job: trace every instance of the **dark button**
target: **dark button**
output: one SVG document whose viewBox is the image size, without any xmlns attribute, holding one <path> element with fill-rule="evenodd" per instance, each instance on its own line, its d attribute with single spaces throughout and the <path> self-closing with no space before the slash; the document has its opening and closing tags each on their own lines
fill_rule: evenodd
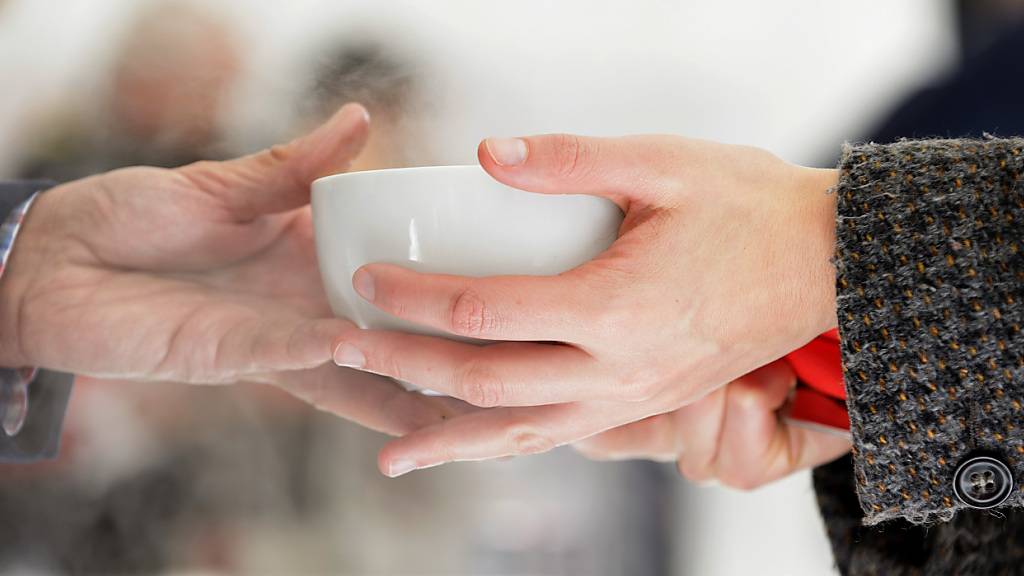
<svg viewBox="0 0 1024 576">
<path fill-rule="evenodd" d="M 985 509 L 992 508 L 1001 504 L 1008 498 L 1013 488 L 1014 483 L 1012 475 L 1007 465 L 1001 461 L 991 456 L 973 456 L 964 461 L 957 469 L 954 479 L 954 491 L 957 498 L 967 506 L 977 509 Z"/>
</svg>

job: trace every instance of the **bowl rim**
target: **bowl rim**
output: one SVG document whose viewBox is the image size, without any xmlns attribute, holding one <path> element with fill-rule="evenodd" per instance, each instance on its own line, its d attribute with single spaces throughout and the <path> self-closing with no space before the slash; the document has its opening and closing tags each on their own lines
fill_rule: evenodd
<svg viewBox="0 0 1024 576">
<path fill-rule="evenodd" d="M 486 171 L 478 164 L 463 164 L 459 165 L 441 165 L 387 168 L 350 172 L 345 172 L 323 176 L 314 180 L 312 184 L 324 183 L 335 180 L 343 180 L 384 173 L 438 172 L 446 171 L 453 172 L 458 172 L 471 170 L 486 174 Z"/>
</svg>

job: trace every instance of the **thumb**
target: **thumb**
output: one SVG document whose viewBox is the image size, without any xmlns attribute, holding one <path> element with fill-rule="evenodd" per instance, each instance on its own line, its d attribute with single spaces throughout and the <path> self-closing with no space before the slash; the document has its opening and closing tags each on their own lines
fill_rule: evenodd
<svg viewBox="0 0 1024 576">
<path fill-rule="evenodd" d="M 533 192 L 557 194 L 575 193 L 605 196 L 625 209 L 633 200 L 654 205 L 662 198 L 679 162 L 676 138 L 668 136 L 632 136 L 616 138 L 587 137 L 568 134 L 548 134 L 527 137 L 486 139 L 478 146 L 478 158 L 482 167 L 497 180 L 513 187 Z"/>
<path fill-rule="evenodd" d="M 321 176 L 344 171 L 362 148 L 368 135 L 369 115 L 361 104 L 351 103 L 345 105 L 326 122 L 310 133 L 291 141 L 248 156 L 220 162 L 201 161 L 179 168 L 179 172 L 188 178 L 199 188 L 220 200 L 234 217 L 241 221 L 250 220 L 261 215 L 282 212 L 302 206 L 309 202 L 309 188 L 312 181 Z"/>
</svg>

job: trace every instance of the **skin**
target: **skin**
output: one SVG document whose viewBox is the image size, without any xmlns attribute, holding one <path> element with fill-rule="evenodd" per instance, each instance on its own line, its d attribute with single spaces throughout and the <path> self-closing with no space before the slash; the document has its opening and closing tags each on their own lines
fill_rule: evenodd
<svg viewBox="0 0 1024 576">
<path fill-rule="evenodd" d="M 412 433 L 385 446 L 378 461 L 383 472 L 392 476 L 453 461 L 488 459 L 540 452 L 636 421 L 696 404 L 723 386 L 774 361 L 836 325 L 833 247 L 836 172 L 793 166 L 762 150 L 666 136 L 646 136 L 605 139 L 547 134 L 518 139 L 492 139 L 480 144 L 479 162 L 497 181 L 536 193 L 584 193 L 610 197 L 626 213 L 619 239 L 600 257 L 560 276 L 471 278 L 418 273 L 392 265 L 371 264 L 355 272 L 354 289 L 378 308 L 401 318 L 463 336 L 497 342 L 481 347 L 432 337 L 357 330 L 347 331 L 334 355 L 337 363 L 409 381 L 485 408 Z"/>
<path fill-rule="evenodd" d="M 847 439 L 790 424 L 780 414 L 790 392 L 796 384 L 796 376 L 786 361 L 777 361 L 755 371 L 682 408 L 607 431 L 577 443 L 575 448 L 594 460 L 648 459 L 659 461 L 675 461 L 680 474 L 694 482 L 716 481 L 727 486 L 740 489 L 753 489 L 802 469 L 809 468 L 831 460 L 849 451 L 852 443 Z"/>
<path fill-rule="evenodd" d="M 831 439 L 782 427 L 777 414 L 793 378 L 765 376 L 759 369 L 835 325 L 832 250 L 834 199 L 824 192 L 835 183 L 835 172 L 793 167 L 760 150 L 668 137 L 593 139 L 562 135 L 483 143 L 480 162 L 498 181 L 538 193 L 578 192 L 608 196 L 627 214 L 619 240 L 600 258 L 558 277 L 465 278 L 418 274 L 392 266 L 370 265 L 353 276 L 355 289 L 386 312 L 459 335 L 500 342 L 483 348 L 435 338 L 361 330 L 330 315 L 316 268 L 308 203 L 309 183 L 317 176 L 343 170 L 367 138 L 367 116 L 360 106 L 348 106 L 312 134 L 256 155 L 220 163 L 203 162 L 173 170 L 130 168 L 74 182 L 42 194 L 26 220 L 0 287 L 0 366 L 34 365 L 96 377 L 205 384 L 253 381 L 275 384 L 319 407 L 402 438 L 383 448 L 379 464 L 389 476 L 448 462 L 536 453 L 620 427 L 582 446 L 596 455 L 611 452 L 683 456 L 684 472 L 694 478 L 723 477 L 744 488 L 829 458 L 846 449 Z M 469 402 L 409 394 L 388 380 L 327 365 L 332 356 L 337 363 L 418 383 Z"/>
<path fill-rule="evenodd" d="M 68 183 L 40 195 L 27 216 L 0 285 L 0 366 L 40 366 L 86 376 L 130 380 L 218 384 L 251 381 L 275 384 L 317 406 L 387 433 L 400 434 L 440 421 L 458 411 L 458 402 L 408 393 L 386 379 L 339 369 L 329 362 L 339 337 L 353 329 L 351 324 L 332 315 L 322 289 L 314 251 L 308 187 L 316 177 L 345 170 L 367 138 L 369 117 L 360 105 L 348 105 L 309 135 L 256 154 L 224 162 L 200 162 L 176 169 L 128 168 Z"/>
</svg>

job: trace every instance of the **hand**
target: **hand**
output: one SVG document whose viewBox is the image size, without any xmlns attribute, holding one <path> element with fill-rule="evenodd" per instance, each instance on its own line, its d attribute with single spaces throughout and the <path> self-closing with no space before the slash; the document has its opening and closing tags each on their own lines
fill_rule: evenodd
<svg viewBox="0 0 1024 576">
<path fill-rule="evenodd" d="M 337 339 L 353 325 L 333 317 L 323 292 L 314 251 L 308 185 L 318 176 L 344 170 L 366 140 L 369 120 L 362 106 L 348 105 L 312 134 L 258 154 L 225 162 L 201 162 L 176 169 L 129 168 L 73 182 L 42 193 L 27 216 L 0 286 L 0 366 L 38 366 L 90 376 L 122 379 L 220 383 L 248 380 L 274 383 L 317 405 L 380 430 L 401 434 L 424 422 L 438 422 L 449 415 L 454 402 L 432 400 L 406 392 L 386 379 L 357 374 L 328 364 Z"/>
<path fill-rule="evenodd" d="M 311 135 L 257 154 L 225 162 L 200 162 L 177 169 L 129 168 L 71 182 L 42 194 L 28 214 L 3 279 L 0 304 L 0 365 L 34 365 L 92 376 L 201 383 L 232 382 L 256 373 L 315 367 L 330 359 L 332 342 L 349 324 L 332 318 L 319 284 L 308 204 L 310 182 L 318 176 L 344 169 L 367 137 L 367 118 L 361 106 L 348 106 Z"/>
<path fill-rule="evenodd" d="M 491 458 L 546 450 L 629 422 L 676 409 L 797 348 L 836 324 L 833 265 L 834 198 L 826 191 L 837 182 L 835 171 L 792 166 L 761 150 L 665 136 L 602 139 L 550 134 L 522 139 L 484 141 L 479 150 L 480 163 L 497 181 L 538 193 L 585 193 L 609 197 L 626 212 L 619 239 L 599 258 L 556 277 L 508 277 L 472 278 L 418 273 L 391 265 L 373 264 L 358 270 L 352 280 L 357 291 L 379 308 L 399 317 L 461 336 L 507 342 L 481 347 L 437 338 L 358 330 L 348 332 L 336 362 L 391 376 L 458 397 L 476 406 L 505 408 L 469 414 L 407 436 L 385 447 L 379 459 L 383 471 L 393 475 L 450 461 Z"/>
<path fill-rule="evenodd" d="M 780 414 L 790 392 L 796 384 L 796 376 L 785 360 L 769 364 L 718 389 L 694 403 L 672 412 L 655 416 L 601 433 L 574 445 L 581 452 L 589 457 L 602 460 L 647 459 L 662 461 L 676 461 L 680 473 L 691 481 L 704 482 L 715 480 L 727 486 L 742 489 L 753 489 L 800 470 L 817 466 L 835 459 L 851 449 L 850 439 L 790 424 Z"/>
</svg>

